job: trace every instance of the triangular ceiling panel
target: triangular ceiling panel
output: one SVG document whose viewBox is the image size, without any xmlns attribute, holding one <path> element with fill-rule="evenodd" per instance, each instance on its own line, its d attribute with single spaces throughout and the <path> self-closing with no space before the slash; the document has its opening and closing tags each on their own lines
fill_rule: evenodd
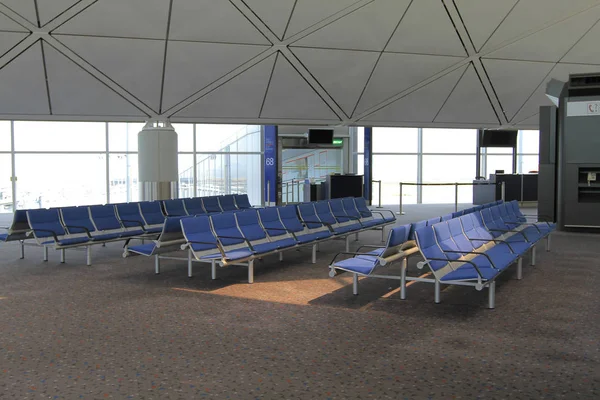
<svg viewBox="0 0 600 400">
<path fill-rule="evenodd" d="M 494 31 L 507 15 L 514 6 L 520 0 L 455 0 L 456 5 L 463 20 L 471 40 L 478 52 Z"/>
<path fill-rule="evenodd" d="M 334 120 L 339 121 L 338 117 L 303 78 L 299 74 L 284 56 L 280 54 L 277 59 L 276 63 L 267 93 L 261 115 L 262 118 L 270 118 L 328 120 Z"/>
<path fill-rule="evenodd" d="M 166 110 L 179 103 L 253 58 L 268 48 L 264 46 L 248 45 L 235 45 L 215 43 L 185 42 L 171 41 L 168 45 L 162 111 Z"/>
<path fill-rule="evenodd" d="M 0 0 L 0 3 L 4 4 L 22 17 L 27 20 L 31 23 L 36 26 L 38 25 L 37 20 L 37 15 L 34 0 Z M 0 20 L 0 30 L 4 30 L 2 22 Z"/>
<path fill-rule="evenodd" d="M 412 2 L 410 7 L 388 45 L 385 51 L 441 55 L 465 56 L 465 50 L 441 0 L 420 0 Z"/>
<path fill-rule="evenodd" d="M 598 38 L 600 38 L 600 21 L 571 49 L 561 61 L 567 63 L 599 64 L 600 64 L 600 53 L 598 50 Z"/>
<path fill-rule="evenodd" d="M 44 70 L 44 65 L 41 48 L 41 42 L 38 41 L 22 53 L 7 65 L 0 69 L 0 93 L 6 93 L 11 95 L 0 96 L 0 114 L 43 115 L 49 115 L 49 109 Z"/>
<path fill-rule="evenodd" d="M 304 65 L 330 95 L 340 106 L 348 116 L 351 116 L 377 61 L 379 53 L 371 52 L 304 48 L 293 48 L 292 50 Z"/>
<path fill-rule="evenodd" d="M 464 66 L 451 72 L 379 110 L 365 118 L 361 121 L 396 122 L 432 122 L 442 106 L 463 74 L 467 66 Z"/>
<path fill-rule="evenodd" d="M 539 106 L 554 105 L 545 94 L 546 88 L 546 84 L 553 78 L 565 82 L 569 79 L 569 74 L 588 73 L 596 73 L 600 70 L 600 66 L 594 65 L 568 64 L 561 64 L 556 65 L 552 71 L 545 78 L 528 100 L 518 112 L 513 121 L 518 121 L 526 119 L 533 115 L 539 113 Z"/>
<path fill-rule="evenodd" d="M 488 98 L 475 69 L 471 65 L 460 80 L 449 97 L 437 116 L 434 122 L 447 123 L 470 123 L 493 124 L 499 124 L 499 121 Z"/>
<path fill-rule="evenodd" d="M 30 34 L 25 33 L 15 32 L 0 32 L 0 56 L 4 55 L 7 52 Z"/>
<path fill-rule="evenodd" d="M 431 77 L 462 60 L 462 58 L 452 57 L 389 53 L 384 53 L 378 63 L 356 110 L 357 115 L 389 98 Z"/>
<path fill-rule="evenodd" d="M 329 24 L 294 43 L 294 45 L 306 47 L 319 47 L 341 49 L 382 51 L 400 20 L 409 3 L 409 0 L 379 0 L 370 3 L 346 16 Z"/>
<path fill-rule="evenodd" d="M 544 29 L 489 54 L 487 56 L 495 58 L 519 60 L 558 62 L 587 31 L 597 22 L 600 17 L 600 8 L 596 8 L 578 15 Z"/>
<path fill-rule="evenodd" d="M 522 121 L 515 123 L 516 126 L 524 126 L 531 127 L 538 126 L 539 124 L 539 113 L 535 115 L 530 117 Z"/>
<path fill-rule="evenodd" d="M 296 0 L 279 0 L 275 1 L 271 0 L 243 0 L 253 11 L 269 28 L 279 39 L 283 39 L 284 34 L 296 2 Z"/>
<path fill-rule="evenodd" d="M 0 13 L 0 31 L 15 32 L 29 32 L 29 30 L 28 30 L 8 17 L 2 13 Z"/>
<path fill-rule="evenodd" d="M 266 92 L 276 57 L 276 53 L 272 55 L 232 79 L 221 86 L 217 88 L 175 115 L 175 117 L 185 117 L 192 118 L 196 117 L 239 118 L 250 118 L 254 119 L 259 118 L 261 106 Z"/>
<path fill-rule="evenodd" d="M 145 116 L 145 114 L 83 69 L 52 47 L 45 44 L 44 52 L 45 56 L 52 109 L 54 115 L 81 116 L 109 116 L 113 117 L 126 116 Z"/>
<path fill-rule="evenodd" d="M 104 36 L 139 38 L 149 38 L 162 39 L 166 38 L 167 33 L 169 9 L 169 2 L 164 0 L 99 0 L 58 28 L 54 33 L 81 35 Z"/>
<path fill-rule="evenodd" d="M 519 109 L 534 91 L 555 65 L 551 63 L 486 59 L 482 61 L 501 104 L 509 121 L 511 121 Z"/>
<path fill-rule="evenodd" d="M 59 36 L 60 41 L 115 82 L 157 112 L 160 106 L 160 96 L 165 45 L 163 41 L 151 40 L 96 37 L 81 36 Z"/>
<path fill-rule="evenodd" d="M 40 24 L 43 26 L 54 19 L 79 2 L 81 0 L 37 0 L 37 7 L 39 15 Z M 101 23 L 99 20 L 95 23 Z"/>
<path fill-rule="evenodd" d="M 337 0 L 333 1 L 313 0 L 297 0 L 285 37 L 288 38 L 326 19 L 352 5 L 358 2 L 358 0 Z"/>
<path fill-rule="evenodd" d="M 177 40 L 199 41 L 240 44 L 271 44 L 230 1 L 200 0 L 173 0 L 172 12 L 170 28 L 170 39 Z"/>
<path fill-rule="evenodd" d="M 491 50 L 504 43 L 519 36 L 528 31 L 534 31 L 553 21 L 562 20 L 587 8 L 598 3 L 597 0 L 520 0 L 487 42 L 482 50 L 486 51 Z"/>
</svg>

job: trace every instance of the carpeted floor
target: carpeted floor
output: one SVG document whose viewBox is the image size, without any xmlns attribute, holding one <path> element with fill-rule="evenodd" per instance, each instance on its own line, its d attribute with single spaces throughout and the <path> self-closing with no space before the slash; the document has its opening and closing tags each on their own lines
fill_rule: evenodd
<svg viewBox="0 0 600 400">
<path fill-rule="evenodd" d="M 26 260 L 18 260 L 18 245 L 0 245 L 0 399 L 194 399 L 199 398 L 244 399 L 600 399 L 600 301 L 597 292 L 600 282 L 600 236 L 558 233 L 553 236 L 553 251 L 547 254 L 540 245 L 537 267 L 525 266 L 523 280 L 518 282 L 513 268 L 498 283 L 495 311 L 486 309 L 487 293 L 464 287 L 448 287 L 442 293 L 442 304 L 433 304 L 433 285 L 417 283 L 408 288 L 408 300 L 400 300 L 395 281 L 369 279 L 360 281 L 360 296 L 353 296 L 350 275 L 328 278 L 326 266 L 335 252 L 343 250 L 343 241 L 322 245 L 316 266 L 309 263 L 310 249 L 287 253 L 283 263 L 273 256 L 257 264 L 255 285 L 245 284 L 246 268 L 238 267 L 219 269 L 219 279 L 211 282 L 209 268 L 196 264 L 194 279 L 186 278 L 185 262 L 164 261 L 161 275 L 153 275 L 153 260 L 139 257 L 122 260 L 118 243 L 93 249 L 94 266 L 85 267 L 85 252 L 68 251 L 66 264 L 60 264 L 58 254 L 51 252 L 50 262 L 41 263 L 42 250 L 28 247 Z M 363 234 L 359 243 L 379 243 L 379 233 Z M 417 257 L 410 262 L 411 274 L 422 274 L 415 267 Z M 397 267 L 390 266 L 389 274 L 399 273 Z"/>
</svg>

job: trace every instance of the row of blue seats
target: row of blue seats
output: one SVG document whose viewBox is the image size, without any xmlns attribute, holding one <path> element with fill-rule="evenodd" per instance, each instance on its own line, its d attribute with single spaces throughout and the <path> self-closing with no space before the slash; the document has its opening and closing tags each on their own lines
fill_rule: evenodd
<svg viewBox="0 0 600 400">
<path fill-rule="evenodd" d="M 345 241 L 348 250 L 350 236 L 366 230 L 380 229 L 395 222 L 395 215 L 371 211 L 363 198 L 346 198 L 312 203 L 305 203 L 295 206 L 274 207 L 208 215 L 197 215 L 193 217 L 168 217 L 160 236 L 150 243 L 125 247 L 124 257 L 135 254 L 155 257 L 155 272 L 160 273 L 160 259 L 188 260 L 188 276 L 192 277 L 192 262 L 211 262 L 212 278 L 216 279 L 216 263 L 221 266 L 234 265 L 248 265 L 248 280 L 253 283 L 253 261 L 258 258 L 277 253 L 282 257 L 282 251 L 303 246 L 313 246 L 312 262 L 316 263 L 316 250 L 319 242 L 342 237 Z M 178 257 L 164 254 L 187 249 L 187 257 Z"/>
<path fill-rule="evenodd" d="M 474 286 L 479 290 L 489 286 L 489 306 L 493 309 L 495 301 L 495 278 L 512 263 L 518 263 L 518 279 L 522 274 L 522 258 L 527 252 L 531 251 L 531 263 L 535 265 L 535 246 L 541 239 L 546 239 L 547 250 L 550 251 L 550 235 L 555 228 L 554 223 L 542 222 L 528 222 L 528 218 L 519 209 L 517 202 L 496 202 L 466 210 L 453 218 L 438 217 L 427 221 L 391 228 L 386 245 L 367 252 L 360 252 L 360 247 L 353 257 L 337 262 L 337 254 L 330 264 L 330 276 L 334 276 L 339 271 L 352 272 L 354 279 L 354 294 L 358 293 L 358 276 L 401 280 L 401 299 L 406 298 L 406 281 L 426 282 L 435 284 L 435 300 L 437 304 L 440 300 L 440 284 L 449 284 Z M 417 264 L 421 268 L 428 266 L 434 278 L 422 277 L 408 277 L 406 273 L 408 257 L 420 253 L 425 260 Z M 400 276 L 378 275 L 373 272 L 378 268 L 398 260 L 403 262 Z"/>
<path fill-rule="evenodd" d="M 44 260 L 48 260 L 48 247 L 61 251 L 61 262 L 65 261 L 65 248 L 88 246 L 88 266 L 91 262 L 89 245 L 102 244 L 109 242 L 161 234 L 167 216 L 181 216 L 216 213 L 251 208 L 247 195 L 227 195 L 201 198 L 180 199 L 72 207 L 45 209 L 19 210 L 14 213 L 13 221 L 6 234 L 0 235 L 0 241 L 21 241 L 21 258 L 24 257 L 24 242 L 32 237 L 37 244 L 44 247 Z"/>
</svg>

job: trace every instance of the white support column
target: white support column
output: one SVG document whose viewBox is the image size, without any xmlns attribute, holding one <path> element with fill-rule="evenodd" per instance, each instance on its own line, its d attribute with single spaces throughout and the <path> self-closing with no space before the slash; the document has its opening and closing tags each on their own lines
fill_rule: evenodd
<svg viewBox="0 0 600 400">
<path fill-rule="evenodd" d="M 248 283 L 251 284 L 254 282 L 254 260 L 250 260 L 248 264 Z"/>
<path fill-rule="evenodd" d="M 381 242 L 385 242 L 385 227 L 382 227 L 381 230 Z"/>
<path fill-rule="evenodd" d="M 158 255 L 155 255 L 155 274 L 160 274 L 160 260 Z"/>
<path fill-rule="evenodd" d="M 345 251 L 348 252 L 350 251 L 350 236 L 346 236 L 345 241 Z"/>
<path fill-rule="evenodd" d="M 216 262 L 213 258 L 213 260 L 211 260 L 211 278 L 212 280 L 216 280 L 217 278 L 216 266 Z"/>
<path fill-rule="evenodd" d="M 536 264 L 536 249 L 535 245 L 534 245 L 531 250 L 531 266 L 535 266 Z"/>
<path fill-rule="evenodd" d="M 406 282 L 407 264 L 407 259 L 406 257 L 402 259 L 401 272 L 401 299 L 404 300 L 406 299 Z"/>
<path fill-rule="evenodd" d="M 441 287 L 439 280 L 438 281 L 436 277 L 435 281 L 435 285 L 434 291 L 435 289 L 434 300 L 437 305 L 438 304 L 442 301 L 440 300 L 441 294 Z"/>
<path fill-rule="evenodd" d="M 280 262 L 283 261 L 283 252 L 279 252 L 279 260 Z"/>
<path fill-rule="evenodd" d="M 316 258 L 317 246 L 318 245 L 314 244 L 312 246 L 312 264 L 315 264 L 316 262 Z"/>
<path fill-rule="evenodd" d="M 43 261 L 47 262 L 48 260 L 48 247 L 44 246 L 43 251 Z"/>
<path fill-rule="evenodd" d="M 91 266 L 92 263 L 91 258 L 91 246 L 86 246 L 86 262 L 87 266 Z"/>
<path fill-rule="evenodd" d="M 495 288 L 496 282 L 494 281 L 489 285 L 488 294 L 488 308 L 490 309 L 494 309 L 495 307 Z"/>
<path fill-rule="evenodd" d="M 359 234 L 358 231 L 355 235 L 355 241 L 359 241 Z"/>
<path fill-rule="evenodd" d="M 20 259 L 24 259 L 25 257 L 25 248 L 24 241 L 22 240 L 20 240 Z"/>
<path fill-rule="evenodd" d="M 66 261 L 66 253 L 65 249 L 61 249 L 60 252 L 60 261 L 63 265 Z"/>
<path fill-rule="evenodd" d="M 358 295 L 358 276 L 355 272 L 353 275 L 353 293 L 354 295 Z"/>
<path fill-rule="evenodd" d="M 522 270 L 523 261 L 521 256 L 518 260 L 517 269 L 517 279 L 520 280 L 522 279 Z"/>
<path fill-rule="evenodd" d="M 546 251 L 549 252 L 551 251 L 551 234 L 549 234 L 546 238 Z"/>
<path fill-rule="evenodd" d="M 190 249 L 188 249 L 188 261 L 187 259 L 188 267 L 188 277 L 191 278 L 193 273 L 192 268 L 193 270 L 192 263 L 192 250 Z"/>
</svg>

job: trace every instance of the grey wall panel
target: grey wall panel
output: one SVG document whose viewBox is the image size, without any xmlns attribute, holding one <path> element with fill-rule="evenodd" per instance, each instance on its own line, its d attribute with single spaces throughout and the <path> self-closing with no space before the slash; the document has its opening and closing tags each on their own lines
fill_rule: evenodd
<svg viewBox="0 0 600 400">
<path fill-rule="evenodd" d="M 564 142 L 564 147 L 565 163 L 569 164 L 596 163 L 600 162 L 600 117 L 590 116 L 584 117 L 569 117 L 565 118 Z"/>
<path fill-rule="evenodd" d="M 538 214 L 541 219 L 546 219 L 546 217 L 554 221 L 556 213 L 555 206 L 556 206 L 555 197 L 556 186 L 555 179 L 556 176 L 555 171 L 555 164 L 540 164 L 539 168 L 538 187 Z"/>
<path fill-rule="evenodd" d="M 550 106 L 540 107 L 539 127 L 540 137 L 540 147 L 539 154 L 540 164 L 552 164 L 556 163 L 556 136 L 557 108 Z"/>
</svg>

